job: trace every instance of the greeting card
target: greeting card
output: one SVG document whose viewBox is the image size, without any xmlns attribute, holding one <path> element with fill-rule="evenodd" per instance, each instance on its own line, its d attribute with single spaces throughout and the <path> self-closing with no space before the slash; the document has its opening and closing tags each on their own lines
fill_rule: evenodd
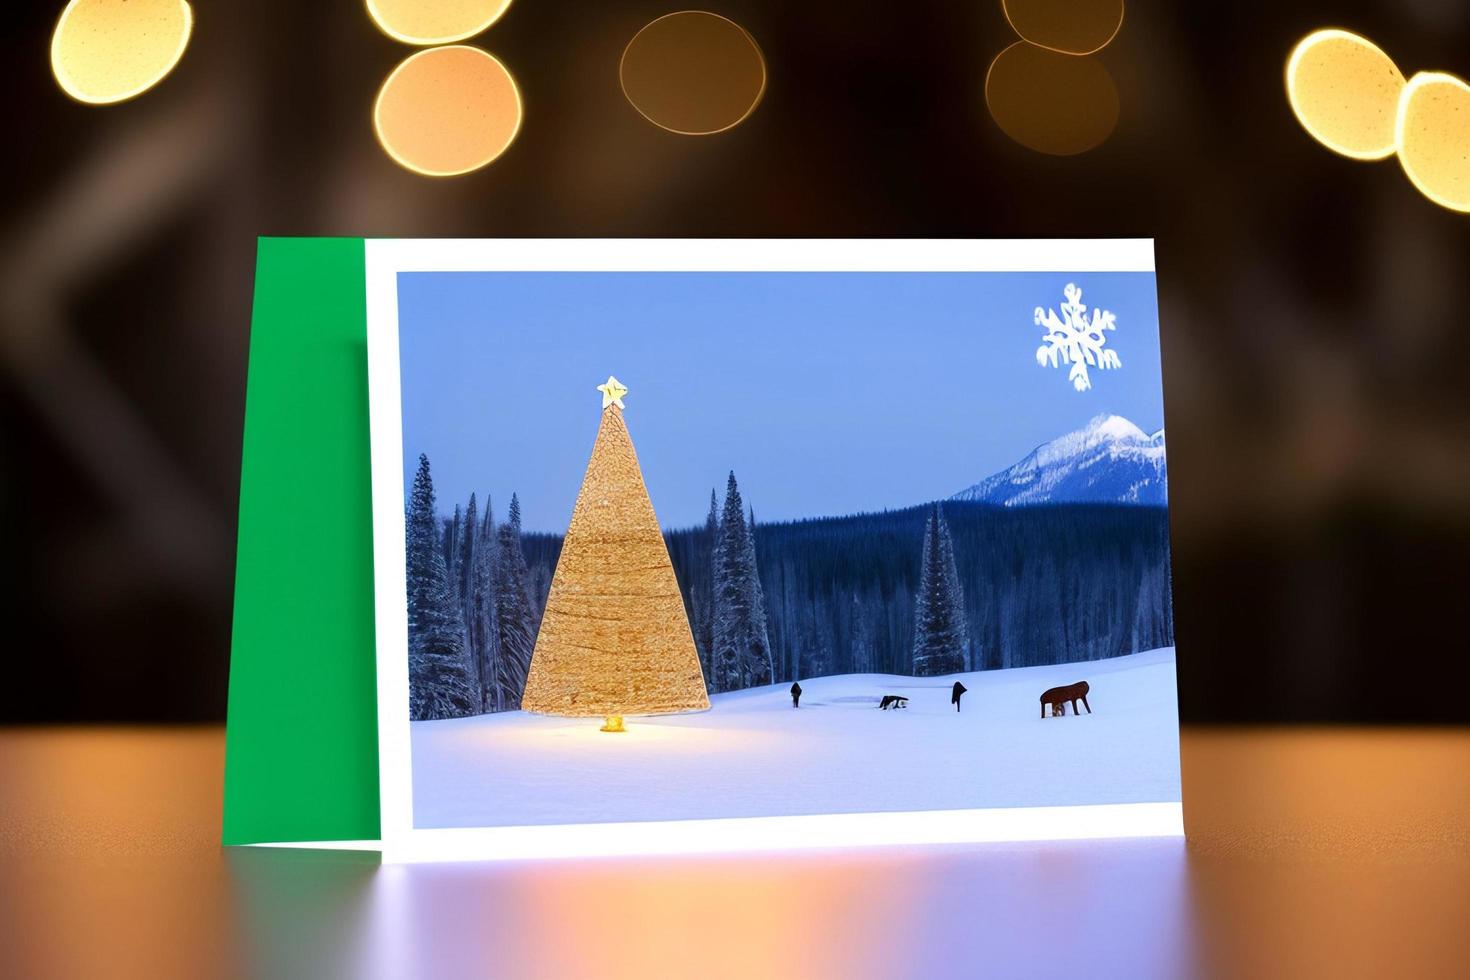
<svg viewBox="0 0 1470 980">
<path fill-rule="evenodd" d="M 1182 834 L 1161 370 L 1151 243 L 1144 241 L 534 241 L 369 241 L 362 246 L 371 480 L 373 650 L 359 650 L 346 677 L 373 663 L 378 834 L 362 834 L 391 861 Z M 315 657 L 298 644 L 296 670 Z"/>
</svg>

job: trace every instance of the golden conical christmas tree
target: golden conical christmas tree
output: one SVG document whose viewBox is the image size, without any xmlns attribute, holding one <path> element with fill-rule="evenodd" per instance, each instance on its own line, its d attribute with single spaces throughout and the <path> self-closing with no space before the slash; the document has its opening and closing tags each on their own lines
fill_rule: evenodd
<svg viewBox="0 0 1470 980">
<path fill-rule="evenodd" d="M 706 710 L 710 706 L 694 641 L 662 531 L 650 500 L 622 410 L 623 387 L 611 377 L 600 389 L 605 394 L 600 426 L 557 565 L 534 650 L 521 705 L 527 710 L 546 714 L 608 717 L 607 730 L 620 730 L 621 715 Z"/>
</svg>

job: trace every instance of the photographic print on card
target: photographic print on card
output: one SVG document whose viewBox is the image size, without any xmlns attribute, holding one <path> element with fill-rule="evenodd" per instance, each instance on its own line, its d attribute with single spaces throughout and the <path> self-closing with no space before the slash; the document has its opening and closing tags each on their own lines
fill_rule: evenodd
<svg viewBox="0 0 1470 980">
<path fill-rule="evenodd" d="M 487 243 L 437 243 L 420 255 L 403 241 L 377 265 L 390 311 L 372 328 L 375 503 L 402 549 L 378 547 L 378 603 L 399 609 L 380 636 L 386 832 L 662 823 L 694 828 L 701 847 L 720 848 L 720 826 L 735 839 L 762 818 L 972 813 L 976 839 L 988 836 L 981 812 L 1073 812 L 1054 834 L 1092 836 L 1152 804 L 1176 822 L 1180 787 L 1159 329 L 1151 246 L 1118 261 L 1102 243 L 1028 243 L 1034 270 L 999 243 L 838 243 L 828 264 L 809 259 L 827 243 L 702 242 L 680 254 L 679 243 L 539 243 L 539 260 Z"/>
</svg>

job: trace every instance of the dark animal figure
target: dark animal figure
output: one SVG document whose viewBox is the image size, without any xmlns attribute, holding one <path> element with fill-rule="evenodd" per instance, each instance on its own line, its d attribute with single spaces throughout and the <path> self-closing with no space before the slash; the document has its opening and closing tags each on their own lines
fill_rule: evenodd
<svg viewBox="0 0 1470 980">
<path fill-rule="evenodd" d="M 799 707 L 799 700 L 803 690 L 799 684 L 794 682 L 790 688 L 790 692 L 792 699 L 794 708 Z"/>
<path fill-rule="evenodd" d="M 968 690 L 962 683 L 956 681 L 953 686 L 952 691 L 952 696 L 951 701 L 955 706 L 958 713 L 960 710 L 960 703 L 962 695 Z"/>
<path fill-rule="evenodd" d="M 1077 704 L 1079 699 L 1090 715 L 1091 711 L 1087 698 L 1090 688 L 1086 680 L 1071 685 L 1056 687 L 1045 691 L 1040 697 L 1042 719 L 1046 717 L 1046 705 L 1051 704 L 1054 718 L 1065 713 L 1065 704 L 1070 701 L 1074 716 L 1080 713 Z"/>
<path fill-rule="evenodd" d="M 880 704 L 880 710 L 887 710 L 891 707 L 895 709 L 900 708 L 905 708 L 907 703 L 907 697 L 893 695 L 883 695 Z"/>
</svg>

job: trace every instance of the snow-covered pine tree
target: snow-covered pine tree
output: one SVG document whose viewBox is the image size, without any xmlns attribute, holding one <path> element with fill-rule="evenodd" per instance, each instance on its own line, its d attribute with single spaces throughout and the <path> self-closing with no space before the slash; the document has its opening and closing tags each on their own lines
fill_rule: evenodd
<svg viewBox="0 0 1470 980">
<path fill-rule="evenodd" d="M 705 572 L 695 578 L 692 599 L 693 615 L 691 624 L 704 675 L 708 682 L 713 683 L 714 609 L 713 566 L 719 535 L 719 515 L 715 489 L 711 488 L 709 512 L 704 526 L 701 546 L 709 558 Z"/>
<path fill-rule="evenodd" d="M 774 665 L 769 637 L 764 588 L 760 577 L 755 542 L 756 519 L 752 505 L 749 509 L 746 530 L 745 563 L 748 570 L 747 580 L 751 595 L 749 606 L 751 613 L 751 620 L 748 657 L 753 677 L 764 676 L 765 680 L 753 680 L 750 686 L 774 683 Z"/>
<path fill-rule="evenodd" d="M 529 591 L 529 572 L 521 545 L 521 518 L 518 497 L 513 494 L 507 521 L 499 527 L 495 579 L 495 600 L 498 624 L 498 644 L 497 683 L 500 701 L 506 710 L 519 708 L 535 642 L 533 607 Z"/>
<path fill-rule="evenodd" d="M 711 693 L 725 692 L 737 689 L 740 682 L 740 639 L 738 631 L 738 605 L 741 600 L 741 592 L 736 582 L 736 562 L 727 560 L 726 538 L 733 526 L 722 521 L 711 557 L 712 606 L 710 670 L 706 674 L 707 687 Z M 729 498 L 729 488 L 735 484 L 732 471 L 727 487 L 727 506 Z M 743 523 L 743 507 L 736 506 L 737 515 Z M 724 513 L 728 515 L 728 505 Z"/>
<path fill-rule="evenodd" d="M 961 670 L 975 669 L 971 662 L 970 637 L 964 593 L 959 576 L 951 532 L 942 512 L 936 503 L 940 538 L 942 565 L 944 570 L 953 609 L 954 628 L 961 649 Z"/>
<path fill-rule="evenodd" d="M 456 503 L 452 517 L 444 521 L 444 531 L 443 545 L 446 569 L 452 573 L 456 571 L 459 542 L 459 530 L 462 518 L 462 512 L 460 506 Z"/>
<path fill-rule="evenodd" d="M 458 553 L 456 567 L 460 595 L 464 606 L 466 623 L 470 621 L 469 608 L 473 587 L 474 568 L 478 539 L 476 494 L 472 491 L 459 530 Z"/>
<path fill-rule="evenodd" d="M 406 576 L 408 637 L 411 666 L 422 649 L 425 627 L 432 619 L 431 598 L 433 594 L 431 559 L 437 536 L 437 521 L 433 512 L 434 494 L 427 456 L 421 453 L 405 515 L 406 539 Z"/>
<path fill-rule="evenodd" d="M 434 610 L 433 618 L 425 626 L 420 652 L 417 712 L 411 710 L 411 718 L 420 719 L 458 717 L 478 713 L 480 698 L 466 650 L 464 630 L 450 589 L 440 553 L 436 551 L 432 557 L 431 579 L 435 585 L 428 607 Z"/>
<path fill-rule="evenodd" d="M 480 521 L 475 559 L 474 586 L 472 593 L 472 615 L 475 621 L 478 644 L 474 651 L 477 661 L 482 690 L 482 710 L 487 712 L 505 710 L 498 681 L 499 649 L 498 620 L 495 601 L 495 571 L 498 552 L 498 538 L 491 501 L 487 498 L 485 509 Z"/>
<path fill-rule="evenodd" d="M 732 471 L 729 476 L 714 564 L 713 677 L 709 686 L 716 691 L 730 691 L 772 683 L 771 661 L 764 620 L 763 601 L 756 572 L 753 540 L 748 532 L 744 506 Z"/>
<path fill-rule="evenodd" d="M 917 676 L 935 676 L 963 671 L 966 641 L 963 618 L 963 600 L 959 590 L 952 546 L 939 504 L 935 503 L 932 507 L 926 526 L 919 582 L 916 594 L 914 616 L 913 673 Z"/>
<path fill-rule="evenodd" d="M 465 630 L 467 652 L 470 660 L 472 677 L 475 683 L 479 702 L 483 704 L 484 678 L 480 671 L 480 652 L 482 645 L 478 619 L 475 612 L 476 602 L 475 592 L 477 585 L 476 574 L 479 540 L 476 494 L 472 491 L 459 530 L 459 538 L 456 550 L 456 575 L 460 614 Z"/>
<path fill-rule="evenodd" d="M 459 573 L 460 529 L 462 514 L 460 507 L 456 504 L 452 518 L 444 520 L 443 525 L 442 547 L 446 569 L 446 584 L 451 603 L 456 607 L 460 606 L 460 577 Z"/>
<path fill-rule="evenodd" d="M 463 625 L 450 596 L 429 461 L 422 453 L 411 489 L 406 528 L 407 598 L 409 644 L 410 719 L 421 720 L 461 716 L 478 711 L 479 699 L 473 686 L 465 645 Z"/>
</svg>

